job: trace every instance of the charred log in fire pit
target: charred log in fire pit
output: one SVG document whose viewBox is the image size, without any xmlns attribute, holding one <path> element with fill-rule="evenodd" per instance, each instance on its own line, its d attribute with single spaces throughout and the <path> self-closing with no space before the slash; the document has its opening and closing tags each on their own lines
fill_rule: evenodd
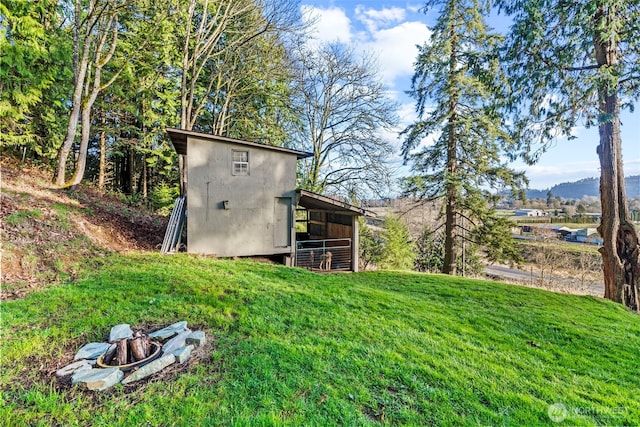
<svg viewBox="0 0 640 427">
<path fill-rule="evenodd" d="M 102 356 L 98 358 L 97 365 L 104 368 L 117 367 L 123 370 L 128 370 L 132 368 L 151 361 L 159 355 L 162 347 L 159 343 L 153 342 L 149 336 L 138 332 L 131 338 L 125 338 L 118 340 L 114 346 Z"/>
</svg>

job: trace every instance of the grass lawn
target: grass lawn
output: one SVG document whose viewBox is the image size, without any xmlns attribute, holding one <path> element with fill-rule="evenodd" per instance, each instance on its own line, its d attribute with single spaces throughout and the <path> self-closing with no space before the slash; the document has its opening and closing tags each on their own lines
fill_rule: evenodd
<svg viewBox="0 0 640 427">
<path fill-rule="evenodd" d="M 634 425 L 640 422 L 639 394 L 640 317 L 615 304 L 597 298 L 574 296 L 484 281 L 397 272 L 320 275 L 301 270 L 247 261 L 230 261 L 186 256 L 135 255 L 107 257 L 95 271 L 81 275 L 77 283 L 62 285 L 1 305 L 0 390 L 0 424 L 9 425 L 149 425 L 153 426 L 256 425 L 497 425 L 555 425 L 551 418 L 564 421 L 556 425 Z M 177 370 L 137 385 L 115 387 L 103 393 L 86 392 L 56 379 L 52 372 L 71 362 L 75 351 L 86 342 L 105 339 L 114 324 L 129 323 L 135 328 L 166 325 L 182 319 L 206 331 L 211 344 L 200 350 L 200 358 Z"/>
</svg>

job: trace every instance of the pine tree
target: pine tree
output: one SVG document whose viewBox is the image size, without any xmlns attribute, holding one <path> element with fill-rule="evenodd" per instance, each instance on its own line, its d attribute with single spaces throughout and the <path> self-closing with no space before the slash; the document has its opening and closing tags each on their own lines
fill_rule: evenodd
<svg viewBox="0 0 640 427">
<path fill-rule="evenodd" d="M 509 232 L 498 219 L 492 205 L 497 197 L 488 190 L 509 188 L 514 192 L 520 189 L 526 181 L 524 175 L 509 169 L 501 158 L 514 147 L 500 110 L 509 88 L 501 73 L 497 50 L 502 39 L 488 30 L 484 17 L 490 10 L 484 1 L 473 0 L 432 0 L 426 3 L 425 11 L 441 6 L 430 40 L 420 47 L 410 93 L 416 99 L 419 120 L 404 130 L 403 154 L 406 162 L 412 162 L 413 176 L 406 181 L 405 192 L 422 200 L 442 199 L 444 207 L 444 257 L 442 273 L 456 275 L 461 241 L 466 239 L 488 248 L 491 256 L 501 258 L 515 254 Z M 509 238 L 496 238 L 494 233 L 508 233 Z M 506 245 L 508 248 L 490 248 L 494 245 Z M 426 143 L 425 138 L 434 138 L 433 143 Z M 488 224 L 501 225 L 498 230 Z M 495 236 L 486 240 L 487 235 Z"/>
</svg>

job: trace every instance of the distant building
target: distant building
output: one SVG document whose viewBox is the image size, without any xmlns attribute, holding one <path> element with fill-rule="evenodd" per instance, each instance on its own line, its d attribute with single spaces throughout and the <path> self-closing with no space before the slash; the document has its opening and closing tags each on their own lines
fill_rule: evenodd
<svg viewBox="0 0 640 427">
<path fill-rule="evenodd" d="M 598 233 L 596 228 L 585 228 L 575 231 L 575 241 L 583 243 L 602 244 L 603 240 Z"/>
<path fill-rule="evenodd" d="M 546 212 L 536 209 L 520 209 L 515 211 L 514 215 L 517 216 L 538 217 L 542 216 L 546 216 Z"/>
</svg>

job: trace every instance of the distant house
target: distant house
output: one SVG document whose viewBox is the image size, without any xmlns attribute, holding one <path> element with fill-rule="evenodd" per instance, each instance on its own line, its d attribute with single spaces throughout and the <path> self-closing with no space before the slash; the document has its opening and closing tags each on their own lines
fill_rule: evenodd
<svg viewBox="0 0 640 427">
<path fill-rule="evenodd" d="M 574 234 L 575 234 L 577 230 L 568 227 L 562 226 L 563 227 L 558 227 L 556 230 L 558 234 L 559 238 L 566 240 L 570 240 L 573 233 Z"/>
<path fill-rule="evenodd" d="M 596 228 L 585 228 L 575 231 L 575 241 L 583 243 L 602 244 L 603 240 L 598 233 Z"/>
<path fill-rule="evenodd" d="M 358 224 L 357 217 L 364 214 L 363 210 L 345 203 L 303 190 L 296 190 L 297 161 L 312 155 L 305 152 L 179 129 L 166 129 L 177 152 L 185 157 L 186 171 L 187 239 L 187 252 L 214 255 L 221 257 L 262 256 L 278 257 L 288 265 L 296 265 L 313 269 L 358 271 Z"/>
<path fill-rule="evenodd" d="M 535 209 L 519 209 L 514 212 L 515 217 L 516 216 L 521 216 L 534 217 L 545 216 L 546 214 L 544 211 Z"/>
</svg>

